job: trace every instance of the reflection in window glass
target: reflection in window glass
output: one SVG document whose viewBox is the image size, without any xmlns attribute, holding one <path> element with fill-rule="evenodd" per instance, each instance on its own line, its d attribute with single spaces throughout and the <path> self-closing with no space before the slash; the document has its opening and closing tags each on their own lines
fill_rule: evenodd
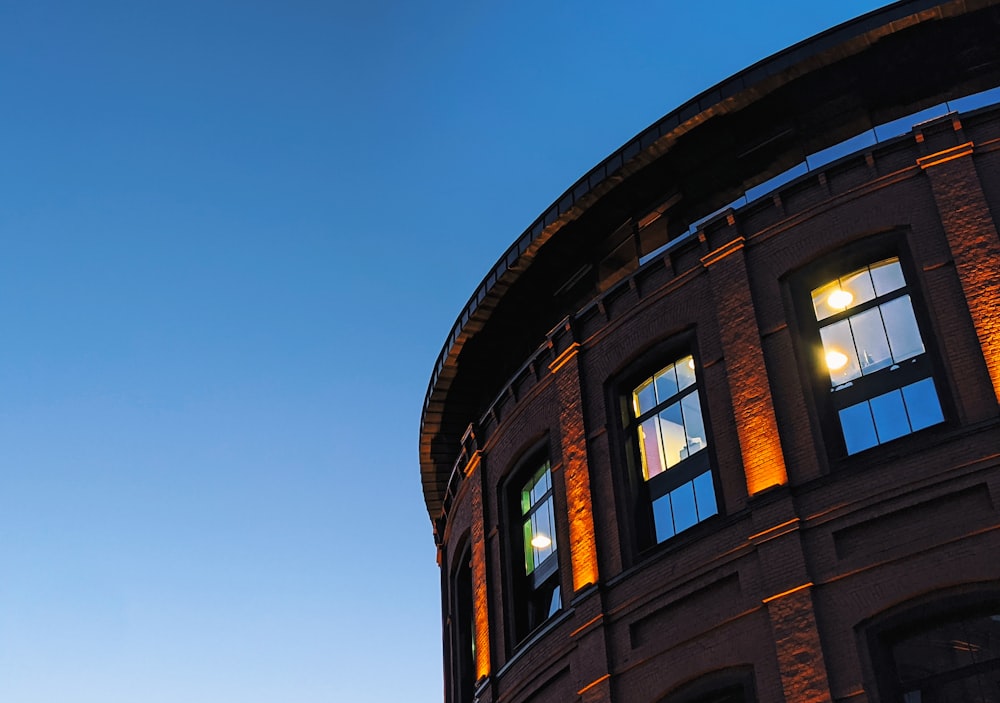
<svg viewBox="0 0 1000 703">
<path fill-rule="evenodd" d="M 891 364 L 889 345 L 879 308 L 877 307 L 853 316 L 848 320 L 854 337 L 857 355 L 861 368 L 862 374 L 870 374 Z"/>
<path fill-rule="evenodd" d="M 829 371 L 832 385 L 837 386 L 859 377 L 862 373 L 855 349 L 849 321 L 844 320 L 824 327 L 820 330 L 824 353 L 824 361 Z"/>
<path fill-rule="evenodd" d="M 690 355 L 666 367 L 637 387 L 633 392 L 633 409 L 637 418 L 641 418 L 638 428 L 640 457 L 644 478 L 649 479 L 660 474 L 707 446 L 699 399 L 695 383 L 694 361 Z"/>
<path fill-rule="evenodd" d="M 894 693 L 904 701 L 922 703 L 997 703 L 1000 699 L 1000 617 L 995 608 L 988 608 L 980 614 L 960 616 L 907 635 L 892 642 L 890 649 L 894 670 Z"/>
<path fill-rule="evenodd" d="M 675 365 L 671 365 L 655 376 L 655 381 L 656 397 L 662 399 L 670 398 L 679 391 Z M 648 405 L 647 409 L 655 405 L 655 402 Z"/>
<path fill-rule="evenodd" d="M 701 474 L 692 481 L 686 482 L 657 499 L 653 501 L 653 515 L 657 541 L 661 542 L 718 513 L 711 470 Z"/>
<path fill-rule="evenodd" d="M 888 341 L 892 349 L 892 359 L 896 364 L 925 352 L 909 296 L 896 298 L 880 306 L 885 325 Z"/>
<path fill-rule="evenodd" d="M 697 506 L 700 519 L 717 514 L 717 506 L 714 486 L 711 472 L 706 472 L 701 474 L 693 480 Z"/>
<path fill-rule="evenodd" d="M 631 423 L 636 436 L 639 459 L 644 479 L 650 487 L 655 535 L 658 543 L 718 513 L 712 471 L 702 471 L 692 480 L 692 473 L 698 472 L 701 465 L 686 462 L 700 456 L 697 461 L 707 461 L 702 451 L 707 448 L 708 442 L 697 383 L 696 365 L 692 356 L 687 355 L 666 366 L 636 386 L 631 395 L 633 418 Z M 673 469 L 680 465 L 686 466 L 689 470 Z"/>
<path fill-rule="evenodd" d="M 897 258 L 892 258 L 874 264 L 869 267 L 873 281 L 875 294 L 878 296 L 882 296 L 893 291 L 903 288 L 906 284 L 901 267 Z"/>
<path fill-rule="evenodd" d="M 852 454 L 877 445 L 878 441 L 868 401 L 842 409 L 839 414 L 841 424 L 848 454 Z"/>
<path fill-rule="evenodd" d="M 932 379 L 928 378 L 901 388 L 911 427 L 914 431 L 943 422 L 944 418 L 938 397 Z"/>
<path fill-rule="evenodd" d="M 657 417 L 653 416 L 639 425 L 638 429 L 640 444 L 640 450 L 641 462 L 644 478 L 648 479 L 663 472 L 667 466 L 663 454 L 662 443 L 659 432 L 659 422 Z"/>
<path fill-rule="evenodd" d="M 552 591 L 551 597 L 546 615 L 550 617 L 557 613 L 561 606 L 560 592 L 560 588 L 557 583 Z"/>
<path fill-rule="evenodd" d="M 546 461 L 528 482 L 521 491 L 521 509 L 523 520 L 522 526 L 526 574 L 530 574 L 556 551 L 556 539 L 554 525 L 554 512 L 552 508 L 551 477 L 550 464 Z"/>
<path fill-rule="evenodd" d="M 944 419 L 937 393 L 932 379 L 928 378 L 842 409 L 839 415 L 849 455 L 938 423 Z"/>
<path fill-rule="evenodd" d="M 840 278 L 840 288 L 850 296 L 849 307 L 854 307 L 871 300 L 875 297 L 875 294 L 871 276 L 867 267 L 863 269 Z"/>
<path fill-rule="evenodd" d="M 880 444 L 908 434 L 910 430 L 902 395 L 900 391 L 893 391 L 871 399 L 870 404 L 876 430 Z"/>
<path fill-rule="evenodd" d="M 851 272 L 813 289 L 811 295 L 822 347 L 821 363 L 829 377 L 848 455 L 944 421 L 933 380 L 918 366 L 901 367 L 902 362 L 918 359 L 926 352 L 899 259 L 894 257 Z M 867 399 L 857 403 L 858 395 Z M 838 399 L 851 397 L 846 403 Z"/>
<path fill-rule="evenodd" d="M 701 411 L 699 395 L 695 393 L 691 393 L 683 397 L 680 403 L 684 420 L 685 432 L 685 446 L 681 451 L 681 460 L 703 449 L 705 432 Z"/>
</svg>

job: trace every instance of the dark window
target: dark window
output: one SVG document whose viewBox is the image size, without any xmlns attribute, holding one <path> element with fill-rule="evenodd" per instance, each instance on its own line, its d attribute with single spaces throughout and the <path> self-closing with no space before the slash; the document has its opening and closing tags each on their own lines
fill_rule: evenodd
<svg viewBox="0 0 1000 703">
<path fill-rule="evenodd" d="M 459 567 L 455 575 L 454 584 L 452 634 L 452 656 L 454 676 L 455 700 L 459 703 L 472 703 L 475 680 L 475 642 L 471 556 L 471 550 L 466 550 L 460 559 Z"/>
<path fill-rule="evenodd" d="M 898 703 L 1000 703 L 1000 608 L 993 607 L 983 611 L 959 614 L 945 620 L 937 619 L 894 634 L 884 640 L 891 671 L 886 679 L 886 700 Z"/>
<path fill-rule="evenodd" d="M 709 457 L 708 446 L 694 357 L 689 354 L 672 361 L 631 388 L 627 400 L 626 429 L 632 449 L 633 463 L 644 485 L 643 500 L 648 500 L 651 511 L 653 537 L 658 544 L 718 513 L 714 482 Z"/>
<path fill-rule="evenodd" d="M 517 562 L 512 565 L 515 573 L 513 595 L 515 641 L 520 641 L 561 608 L 558 567 L 557 543 L 550 462 L 534 460 L 525 465 L 527 472 L 520 472 L 516 475 L 510 509 L 517 531 L 512 540 Z"/>
<path fill-rule="evenodd" d="M 846 454 L 853 454 L 942 422 L 944 418 L 930 360 L 917 319 L 910 289 L 898 257 L 890 257 L 835 275 L 811 290 L 812 318 L 818 332 L 821 350 L 818 361 L 829 401 L 842 437 Z"/>
<path fill-rule="evenodd" d="M 659 702 L 662 703 L 752 703 L 757 700 L 754 692 L 753 671 L 748 668 L 739 668 L 715 672 L 685 685 Z"/>
</svg>

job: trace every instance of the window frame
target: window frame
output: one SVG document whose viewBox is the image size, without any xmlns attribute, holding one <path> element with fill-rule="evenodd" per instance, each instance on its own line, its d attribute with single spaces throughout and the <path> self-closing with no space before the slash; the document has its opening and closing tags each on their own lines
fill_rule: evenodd
<svg viewBox="0 0 1000 703">
<path fill-rule="evenodd" d="M 892 648 L 907 638 L 931 631 L 937 627 L 962 621 L 971 617 L 1000 613 L 1000 592 L 993 586 L 974 585 L 971 589 L 967 586 L 937 592 L 904 604 L 880 615 L 863 627 L 862 642 L 867 649 L 866 666 L 870 666 L 871 675 L 879 700 L 885 703 L 903 702 L 906 688 L 900 678 L 898 667 Z M 960 667 L 947 672 L 926 677 L 927 682 L 964 679 L 956 674 L 964 668 Z M 1000 666 L 1000 661 L 996 663 L 981 667 L 982 671 L 996 671 Z"/>
<path fill-rule="evenodd" d="M 829 455 L 834 460 L 852 459 L 903 439 L 947 425 L 951 416 L 942 363 L 917 267 L 905 242 L 905 230 L 896 230 L 842 246 L 828 252 L 790 277 L 793 315 L 798 327 L 800 369 L 815 404 L 819 429 Z M 924 352 L 872 373 L 852 379 L 851 384 L 834 392 L 829 370 L 825 362 L 821 329 L 908 295 Z M 931 378 L 943 416 L 941 421 L 851 452 L 840 418 L 840 411 Z M 897 258 L 906 285 L 819 321 L 814 308 L 812 293 L 827 283 L 890 258 Z"/>
<path fill-rule="evenodd" d="M 612 398 L 609 405 L 615 412 L 613 438 L 616 442 L 624 471 L 617 471 L 616 483 L 620 488 L 618 501 L 623 554 L 631 555 L 633 561 L 658 551 L 662 547 L 699 532 L 703 526 L 724 513 L 724 506 L 709 409 L 706 400 L 704 370 L 696 344 L 694 329 L 688 329 L 665 342 L 654 346 L 634 359 L 608 388 Z M 697 393 L 706 447 L 647 480 L 644 475 L 638 431 L 639 426 L 649 418 L 655 416 L 688 394 L 687 387 Z M 661 540 L 657 539 L 653 502 L 705 473 L 711 477 L 716 512 Z M 653 378 L 664 369 L 688 357 L 694 361 L 695 382 L 636 416 L 633 411 L 633 392 L 645 381 Z"/>
<path fill-rule="evenodd" d="M 458 558 L 451 575 L 452 592 L 450 605 L 452 609 L 451 626 L 452 670 L 453 700 L 457 703 L 469 703 L 473 702 L 476 683 L 475 662 L 476 635 L 475 630 L 474 591 L 472 569 L 472 553 L 471 544 L 466 544 L 457 551 Z"/>
<path fill-rule="evenodd" d="M 507 622 L 512 651 L 525 643 L 530 637 L 564 609 L 559 552 L 560 534 L 560 504 L 557 497 L 552 461 L 547 442 L 544 441 L 527 452 L 515 465 L 504 484 L 501 514 L 505 517 L 507 553 L 505 557 L 508 613 Z M 524 523 L 542 502 L 549 502 L 552 519 L 554 549 L 527 574 L 527 555 L 524 545 Z M 549 488 L 528 513 L 522 513 L 521 492 L 546 465 L 549 477 Z M 542 612 L 543 601 L 549 603 L 546 612 Z"/>
<path fill-rule="evenodd" d="M 756 703 L 757 699 L 753 666 L 746 665 L 719 670 L 697 678 L 676 689 L 663 698 L 659 699 L 658 703 Z"/>
</svg>

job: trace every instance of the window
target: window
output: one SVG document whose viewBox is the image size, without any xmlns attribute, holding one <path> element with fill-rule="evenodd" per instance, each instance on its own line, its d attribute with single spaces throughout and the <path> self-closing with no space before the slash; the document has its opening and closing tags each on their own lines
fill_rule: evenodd
<svg viewBox="0 0 1000 703">
<path fill-rule="evenodd" d="M 517 527 L 517 534 L 513 540 L 518 546 L 514 550 L 520 563 L 513 565 L 516 573 L 514 588 L 514 620 L 515 640 L 519 642 L 561 608 L 551 468 L 549 460 L 540 463 L 536 461 L 528 462 L 530 474 L 519 474 L 520 479 L 515 481 L 516 491 L 512 503 L 513 522 Z"/>
<path fill-rule="evenodd" d="M 714 483 L 707 450 L 708 441 L 704 423 L 693 355 L 686 355 L 645 378 L 630 391 L 626 427 L 644 486 L 644 499 L 648 499 L 651 508 L 653 533 L 658 544 L 718 513 Z"/>
<path fill-rule="evenodd" d="M 822 349 L 821 367 L 831 404 L 840 426 L 846 454 L 850 455 L 942 422 L 944 418 L 929 360 L 914 310 L 909 288 L 898 257 L 891 257 L 853 270 L 825 282 L 811 291 L 812 313 L 817 326 Z"/>
<path fill-rule="evenodd" d="M 452 658 L 454 694 L 452 699 L 458 703 L 470 703 L 474 698 L 473 693 L 475 681 L 475 628 L 473 612 L 473 593 L 471 559 L 471 549 L 467 548 L 459 559 L 459 566 L 453 580 L 454 586 L 453 598 L 452 637 Z"/>
<path fill-rule="evenodd" d="M 910 625 L 882 634 L 876 662 L 882 691 L 881 699 L 895 703 L 946 703 L 952 701 L 967 703 L 997 703 L 1000 699 L 1000 607 L 984 604 L 978 608 L 930 618 L 924 613 L 911 618 Z"/>
<path fill-rule="evenodd" d="M 729 669 L 718 670 L 687 683 L 661 700 L 660 703 L 750 703 L 756 701 L 753 669 L 749 667 L 737 667 Z"/>
</svg>

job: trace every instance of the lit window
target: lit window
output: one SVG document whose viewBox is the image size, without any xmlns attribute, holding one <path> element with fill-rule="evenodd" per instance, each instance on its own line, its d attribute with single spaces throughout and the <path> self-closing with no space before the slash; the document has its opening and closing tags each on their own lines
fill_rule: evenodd
<svg viewBox="0 0 1000 703">
<path fill-rule="evenodd" d="M 827 282 L 811 291 L 812 307 L 822 345 L 821 367 L 829 380 L 829 388 L 842 433 L 847 454 L 853 454 L 941 422 L 944 418 L 908 287 L 898 258 L 894 257 L 868 265 Z"/>
<path fill-rule="evenodd" d="M 661 542 L 718 513 L 714 483 L 707 452 L 708 442 L 702 412 L 694 359 L 689 354 L 664 367 L 637 385 L 631 392 L 628 431 L 635 444 L 642 475 L 650 501 L 656 542 Z"/>
<path fill-rule="evenodd" d="M 522 530 L 524 538 L 525 570 L 527 575 L 531 574 L 548 559 L 554 555 L 556 547 L 552 501 L 551 470 L 547 461 L 521 490 L 520 500 L 522 519 Z"/>
<path fill-rule="evenodd" d="M 514 592 L 515 635 L 518 642 L 550 617 L 559 611 L 561 604 L 558 574 L 557 544 L 550 461 L 539 464 L 533 462 L 528 465 L 534 470 L 523 483 L 519 481 L 516 499 L 517 523 L 519 527 L 519 555 L 522 565 L 518 569 Z"/>
</svg>

